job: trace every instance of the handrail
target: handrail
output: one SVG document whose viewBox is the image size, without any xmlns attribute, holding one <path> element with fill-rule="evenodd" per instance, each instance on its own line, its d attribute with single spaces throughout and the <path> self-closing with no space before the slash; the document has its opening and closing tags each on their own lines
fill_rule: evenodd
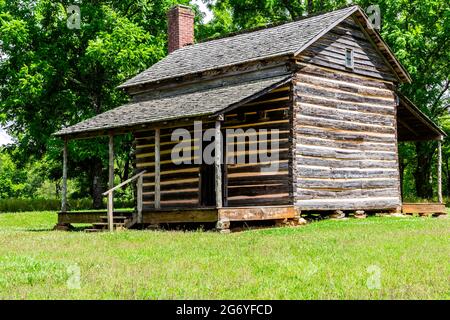
<svg viewBox="0 0 450 320">
<path fill-rule="evenodd" d="M 120 188 L 138 178 L 142 175 L 146 173 L 146 170 L 144 170 L 135 175 L 125 181 L 110 189 L 103 193 L 102 195 L 105 196 L 114 191 Z"/>
<path fill-rule="evenodd" d="M 114 191 L 135 180 L 138 179 L 137 186 L 137 222 L 142 223 L 143 193 L 143 175 L 147 172 L 144 170 L 116 186 L 103 193 L 104 196 L 108 195 L 107 210 L 107 218 L 109 231 L 114 231 L 113 213 L 114 209 L 113 198 L 113 193 Z"/>
</svg>

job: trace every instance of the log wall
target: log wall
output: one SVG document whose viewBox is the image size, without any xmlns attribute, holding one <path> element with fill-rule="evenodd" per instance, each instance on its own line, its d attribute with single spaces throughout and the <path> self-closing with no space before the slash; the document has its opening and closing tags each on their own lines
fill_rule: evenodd
<svg viewBox="0 0 450 320">
<path fill-rule="evenodd" d="M 295 158 L 293 191 L 296 205 L 302 210 L 394 209 L 401 205 L 397 144 L 396 111 L 396 101 L 394 93 L 393 74 L 353 21 L 345 21 L 309 48 L 299 59 L 297 63 L 300 69 L 293 80 L 294 100 L 293 113 L 295 150 L 293 154 Z M 348 46 L 355 50 L 355 66 L 352 71 L 345 67 L 345 51 Z"/>
<path fill-rule="evenodd" d="M 354 53 L 354 67 L 351 71 L 356 74 L 391 81 L 397 80 L 390 66 L 383 57 L 377 50 L 363 30 L 353 18 L 349 17 L 333 29 L 327 33 L 301 53 L 297 58 L 303 62 L 309 63 L 344 71 L 349 71 L 345 64 L 345 53 L 347 49 L 352 49 Z"/>
<path fill-rule="evenodd" d="M 200 165 L 194 163 L 198 157 L 195 151 L 199 148 L 193 143 L 197 140 L 187 141 L 182 147 L 189 151 L 189 155 L 185 159 L 190 161 L 192 164 L 174 164 L 171 158 L 171 153 L 174 147 L 178 145 L 180 141 L 171 141 L 172 133 L 174 129 L 182 128 L 188 130 L 194 138 L 194 126 L 192 125 L 177 126 L 170 128 L 160 128 L 160 186 L 161 197 L 160 204 L 162 208 L 175 207 L 199 207 L 200 181 Z M 145 170 L 143 187 L 143 203 L 145 211 L 154 209 L 155 173 L 155 130 L 149 130 L 135 133 L 136 157 L 136 169 L 139 171 Z M 203 127 L 203 131 L 208 128 L 213 127 L 214 123 L 209 120 L 209 122 L 202 121 Z"/>
<path fill-rule="evenodd" d="M 242 129 L 244 131 L 232 133 L 232 139 L 227 144 L 227 150 L 234 150 L 235 164 L 228 163 L 224 171 L 224 184 L 225 206 L 256 206 L 292 204 L 292 198 L 290 192 L 289 170 L 291 141 L 290 134 L 290 116 L 292 101 L 290 84 L 273 91 L 226 114 L 223 126 L 224 130 Z M 262 168 L 271 166 L 267 162 L 261 161 L 251 163 L 250 158 L 252 154 L 249 148 L 250 144 L 255 144 L 255 134 L 258 142 L 258 152 L 262 150 L 265 142 L 270 152 L 278 152 L 277 169 L 261 172 Z M 269 133 L 265 141 L 261 135 L 261 129 L 265 129 L 270 133 L 271 129 L 278 129 L 278 148 L 271 144 L 272 137 Z M 237 163 L 238 156 L 245 155 L 245 163 Z M 232 153 L 228 152 L 225 157 L 230 158 Z M 247 129 L 256 130 L 253 134 Z M 246 136 L 244 142 L 242 135 Z M 245 148 L 241 147 L 244 143 Z"/>
</svg>

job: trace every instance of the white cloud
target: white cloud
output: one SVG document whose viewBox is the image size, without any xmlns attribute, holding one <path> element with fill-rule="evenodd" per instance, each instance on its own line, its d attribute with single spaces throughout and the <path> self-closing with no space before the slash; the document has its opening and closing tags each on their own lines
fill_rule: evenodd
<svg viewBox="0 0 450 320">
<path fill-rule="evenodd" d="M 0 127 L 0 146 L 3 145 L 8 144 L 13 142 L 10 136 Z"/>
<path fill-rule="evenodd" d="M 201 0 L 193 0 L 193 3 L 199 6 L 200 10 L 205 14 L 204 21 L 206 23 L 210 21 L 213 17 L 213 13 L 207 7 L 205 3 Z"/>
</svg>

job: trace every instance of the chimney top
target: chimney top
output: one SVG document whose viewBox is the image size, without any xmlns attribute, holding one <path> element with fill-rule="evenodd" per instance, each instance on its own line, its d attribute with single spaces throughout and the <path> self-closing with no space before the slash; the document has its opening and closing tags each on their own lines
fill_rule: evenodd
<svg viewBox="0 0 450 320">
<path fill-rule="evenodd" d="M 194 44 L 194 19 L 195 15 L 193 11 L 189 6 L 181 5 L 176 5 L 170 9 L 167 14 L 168 18 L 168 48 L 170 53 L 187 45 Z"/>
</svg>

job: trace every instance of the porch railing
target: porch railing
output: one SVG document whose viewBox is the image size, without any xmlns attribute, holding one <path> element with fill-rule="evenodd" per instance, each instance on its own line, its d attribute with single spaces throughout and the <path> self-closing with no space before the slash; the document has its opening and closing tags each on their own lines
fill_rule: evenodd
<svg viewBox="0 0 450 320">
<path fill-rule="evenodd" d="M 143 175 L 147 172 L 144 170 L 142 171 L 123 182 L 103 193 L 103 196 L 108 196 L 107 205 L 107 215 L 108 227 L 109 231 L 114 231 L 114 219 L 113 215 L 114 211 L 114 191 L 132 182 L 137 179 L 137 222 L 142 223 L 143 194 Z"/>
</svg>

